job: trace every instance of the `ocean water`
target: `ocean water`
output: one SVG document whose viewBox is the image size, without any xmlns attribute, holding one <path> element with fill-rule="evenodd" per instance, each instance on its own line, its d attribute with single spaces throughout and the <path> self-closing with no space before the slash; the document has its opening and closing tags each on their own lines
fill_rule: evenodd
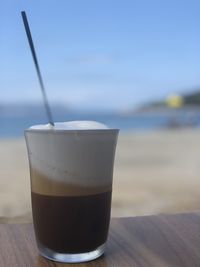
<svg viewBox="0 0 200 267">
<path fill-rule="evenodd" d="M 112 128 L 119 128 L 121 132 L 136 131 L 149 131 L 167 128 L 194 127 L 200 127 L 200 113 L 195 113 L 195 116 L 188 115 L 188 113 L 182 112 L 175 115 L 165 114 L 137 114 L 130 116 L 121 115 L 117 114 L 93 113 L 77 112 L 70 112 L 54 111 L 54 120 L 57 121 L 84 120 L 95 120 L 103 123 L 107 125 Z M 0 114 L 0 138 L 7 138 L 18 137 L 23 136 L 24 130 L 32 125 L 39 124 L 46 124 L 47 120 L 44 112 L 40 112 L 39 110 L 33 114 L 28 112 L 4 114 Z"/>
</svg>

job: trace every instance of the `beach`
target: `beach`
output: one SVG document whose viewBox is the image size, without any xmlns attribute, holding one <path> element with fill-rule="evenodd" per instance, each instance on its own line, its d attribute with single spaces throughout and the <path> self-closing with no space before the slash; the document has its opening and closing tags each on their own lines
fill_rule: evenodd
<svg viewBox="0 0 200 267">
<path fill-rule="evenodd" d="M 114 176 L 112 210 L 112 216 L 133 216 L 166 213 L 175 213 L 200 210 L 200 130 L 186 129 L 180 130 L 163 130 L 148 132 L 137 132 L 121 133 L 119 136 L 115 161 Z M 32 221 L 31 210 L 29 169 L 25 142 L 23 138 L 15 139 L 0 139 L 0 222 L 28 222 Z"/>
</svg>

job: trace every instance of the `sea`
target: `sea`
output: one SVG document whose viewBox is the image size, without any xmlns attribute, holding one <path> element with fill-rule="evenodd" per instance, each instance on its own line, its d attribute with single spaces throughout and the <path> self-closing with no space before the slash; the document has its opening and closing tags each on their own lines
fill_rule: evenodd
<svg viewBox="0 0 200 267">
<path fill-rule="evenodd" d="M 122 132 L 145 132 L 152 131 L 169 128 L 175 129 L 179 128 L 192 127 L 200 127 L 200 111 L 195 111 L 182 110 L 178 112 L 138 112 L 130 114 L 126 114 L 114 112 L 101 112 L 71 111 L 58 107 L 53 107 L 53 113 L 54 121 L 58 121 L 60 122 L 64 121 L 81 120 L 94 120 L 105 124 L 111 128 L 118 128 Z M 23 107 L 17 107 L 10 109 L 0 109 L 0 138 L 11 138 L 22 137 L 24 134 L 24 130 L 28 128 L 32 125 L 41 124 L 46 124 L 48 121 L 44 109 L 40 107 L 29 107 L 25 106 Z"/>
</svg>

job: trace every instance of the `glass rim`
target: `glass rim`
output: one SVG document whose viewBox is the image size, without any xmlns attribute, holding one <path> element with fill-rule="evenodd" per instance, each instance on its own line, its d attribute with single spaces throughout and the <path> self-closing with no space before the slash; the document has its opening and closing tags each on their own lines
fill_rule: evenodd
<svg viewBox="0 0 200 267">
<path fill-rule="evenodd" d="M 24 134 L 29 133 L 47 133 L 54 134 L 71 133 L 104 133 L 108 132 L 112 133 L 119 133 L 120 129 L 116 128 L 100 129 L 68 129 L 37 129 L 33 129 L 29 128 L 24 130 Z"/>
</svg>

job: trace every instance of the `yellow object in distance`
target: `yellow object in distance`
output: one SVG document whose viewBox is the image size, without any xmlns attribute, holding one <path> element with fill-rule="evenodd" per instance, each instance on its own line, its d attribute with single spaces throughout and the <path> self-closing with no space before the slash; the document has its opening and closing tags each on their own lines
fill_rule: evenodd
<svg viewBox="0 0 200 267">
<path fill-rule="evenodd" d="M 170 95 L 166 100 L 166 104 L 170 107 L 174 108 L 178 108 L 182 106 L 183 106 L 184 102 L 184 101 L 183 97 L 179 95 L 173 94 L 174 95 Z"/>
</svg>

